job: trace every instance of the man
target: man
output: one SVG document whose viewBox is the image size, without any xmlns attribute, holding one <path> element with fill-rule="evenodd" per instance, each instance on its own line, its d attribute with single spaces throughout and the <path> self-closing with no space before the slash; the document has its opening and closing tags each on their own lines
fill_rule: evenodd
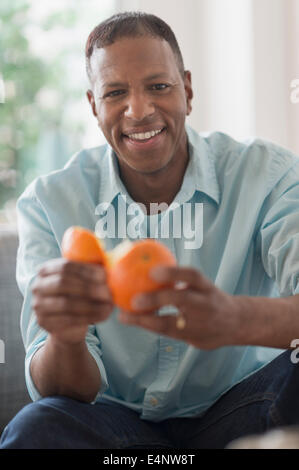
<svg viewBox="0 0 299 470">
<path fill-rule="evenodd" d="M 298 422 L 298 367 L 289 350 L 292 340 L 299 337 L 299 224 L 299 159 L 289 152 L 272 144 L 257 140 L 240 143 L 221 133 L 199 135 L 184 123 L 191 110 L 192 95 L 191 73 L 184 70 L 183 60 L 175 37 L 167 25 L 157 17 L 141 13 L 126 13 L 111 17 L 91 32 L 86 46 L 87 68 L 91 86 L 87 94 L 94 115 L 107 140 L 107 145 L 76 154 L 63 169 L 35 180 L 18 200 L 20 243 L 18 254 L 17 280 L 25 298 L 21 323 L 26 352 L 26 380 L 33 402 L 18 413 L 2 434 L 1 448 L 222 448 L 235 438 Z M 102 267 L 68 262 L 61 258 L 60 247 L 64 231 L 71 225 L 80 225 L 94 230 L 102 214 L 102 204 L 114 210 L 116 227 L 123 216 L 118 207 L 128 208 L 134 203 L 140 222 L 136 230 L 139 238 L 149 236 L 148 221 L 159 239 L 170 248 L 177 258 L 178 266 L 170 269 L 158 268 L 151 274 L 157 279 L 176 282 L 175 288 L 136 297 L 136 307 L 153 310 L 152 314 L 130 316 L 115 309 Z M 173 209 L 192 207 L 191 223 L 199 230 L 195 209 L 203 208 L 201 246 L 192 246 L 185 231 L 175 237 L 176 224 L 168 238 L 160 235 L 163 222 Z M 116 235 L 105 240 L 108 250 L 121 241 Z M 164 204 L 165 210 L 159 211 L 153 203 Z M 180 228 L 186 229 L 186 219 L 182 219 Z M 126 210 L 126 225 L 132 214 Z M 177 312 L 185 321 L 177 322 Z"/>
</svg>

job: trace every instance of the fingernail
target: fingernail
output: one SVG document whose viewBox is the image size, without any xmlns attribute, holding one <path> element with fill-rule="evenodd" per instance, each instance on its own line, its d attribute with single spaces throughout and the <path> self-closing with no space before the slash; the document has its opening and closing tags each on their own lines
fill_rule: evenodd
<svg viewBox="0 0 299 470">
<path fill-rule="evenodd" d="M 132 304 L 134 308 L 144 308 L 148 306 L 148 300 L 141 294 L 137 295 L 132 299 Z"/>
<path fill-rule="evenodd" d="M 162 280 L 165 278 L 165 271 L 163 267 L 154 267 L 150 272 L 150 277 L 157 281 Z"/>
</svg>

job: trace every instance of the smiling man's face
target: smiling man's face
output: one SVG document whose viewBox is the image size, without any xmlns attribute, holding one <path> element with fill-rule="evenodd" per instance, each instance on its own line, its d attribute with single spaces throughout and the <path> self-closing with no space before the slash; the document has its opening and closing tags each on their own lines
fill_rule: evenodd
<svg viewBox="0 0 299 470">
<path fill-rule="evenodd" d="M 160 39 L 147 36 L 142 36 L 135 38 L 123 38 L 118 40 L 113 44 L 99 49 L 95 49 L 91 57 L 92 81 L 92 91 L 88 90 L 88 98 L 100 127 L 106 138 L 118 157 L 120 167 L 126 171 L 135 171 L 141 173 L 156 173 L 178 160 L 186 157 L 187 149 L 187 139 L 185 129 L 185 118 L 191 111 L 192 90 L 190 72 L 185 72 L 184 79 L 179 70 L 175 56 L 168 42 Z"/>
</svg>

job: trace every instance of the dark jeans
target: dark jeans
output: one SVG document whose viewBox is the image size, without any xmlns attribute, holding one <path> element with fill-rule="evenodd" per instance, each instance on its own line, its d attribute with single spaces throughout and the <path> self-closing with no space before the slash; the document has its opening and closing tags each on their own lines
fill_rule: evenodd
<svg viewBox="0 0 299 470">
<path fill-rule="evenodd" d="M 299 365 L 291 362 L 290 351 L 286 351 L 262 369 L 228 391 L 202 416 L 197 418 L 173 418 L 157 423 L 141 420 L 136 412 L 117 404 L 104 400 L 94 405 L 78 402 L 69 398 L 60 396 L 47 397 L 24 407 L 5 428 L 0 443 L 0 448 L 29 449 L 139 449 L 194 449 L 223 448 L 234 439 L 250 434 L 261 433 L 276 427 L 299 424 Z"/>
</svg>

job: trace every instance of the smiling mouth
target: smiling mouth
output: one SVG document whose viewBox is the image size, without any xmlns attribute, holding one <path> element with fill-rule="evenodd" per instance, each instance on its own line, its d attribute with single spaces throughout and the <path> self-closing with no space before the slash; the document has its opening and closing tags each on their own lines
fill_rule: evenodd
<svg viewBox="0 0 299 470">
<path fill-rule="evenodd" d="M 138 133 L 128 134 L 130 135 L 123 134 L 123 137 L 128 139 L 132 142 L 141 143 L 146 143 L 154 141 L 162 132 L 166 130 L 166 128 L 161 128 L 159 129 L 143 133 Z"/>
</svg>

